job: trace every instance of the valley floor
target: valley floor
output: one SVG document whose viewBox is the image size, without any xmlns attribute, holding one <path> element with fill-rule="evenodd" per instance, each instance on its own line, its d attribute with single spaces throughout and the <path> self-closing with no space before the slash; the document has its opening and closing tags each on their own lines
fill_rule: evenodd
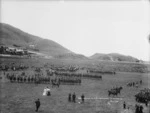
<svg viewBox="0 0 150 113">
<path fill-rule="evenodd" d="M 139 104 L 135 102 L 135 100 L 134 95 L 140 91 L 140 89 L 147 88 L 148 86 L 148 74 L 120 72 L 119 72 L 115 75 L 104 75 L 102 80 L 83 79 L 81 85 L 62 85 L 61 84 L 59 88 L 56 87 L 52 88 L 51 85 L 47 84 L 39 84 L 15 83 L 11 83 L 8 81 L 3 82 L 4 79 L 1 79 L 0 83 L 1 85 L 1 90 L 0 103 L 1 113 L 34 113 L 35 111 L 35 103 L 34 103 L 37 98 L 40 98 L 41 104 L 39 111 L 39 113 L 125 113 L 125 110 L 123 110 L 123 102 L 125 101 L 130 110 L 127 110 L 132 112 L 130 113 L 134 113 L 135 108 L 135 104 Z M 77 97 L 81 98 L 80 97 L 83 92 L 86 98 L 108 98 L 108 90 L 112 88 L 114 86 L 123 86 L 123 90 L 121 91 L 121 95 L 118 95 L 117 98 L 121 98 L 122 100 L 100 99 L 91 99 L 85 100 L 85 103 L 80 103 L 81 99 L 77 99 L 77 103 L 72 103 L 68 102 L 68 93 L 72 93 L 76 92 Z M 130 82 L 135 81 L 141 80 L 142 78 L 143 83 L 139 88 L 131 87 L 130 88 L 125 85 Z M 51 96 L 42 96 L 43 91 L 46 86 L 48 86 L 51 90 Z M 144 113 L 148 113 L 148 109 L 143 103 L 144 109 Z M 114 97 L 112 96 L 112 98 L 116 98 Z"/>
</svg>

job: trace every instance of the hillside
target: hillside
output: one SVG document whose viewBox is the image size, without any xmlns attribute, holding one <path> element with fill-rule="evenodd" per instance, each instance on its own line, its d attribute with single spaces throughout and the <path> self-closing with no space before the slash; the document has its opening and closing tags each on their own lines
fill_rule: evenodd
<svg viewBox="0 0 150 113">
<path fill-rule="evenodd" d="M 113 61 L 118 61 L 131 62 L 138 62 L 140 61 L 136 58 L 129 56 L 127 56 L 115 53 L 105 54 L 97 53 L 93 55 L 89 58 L 93 59 L 98 60 Z"/>
<path fill-rule="evenodd" d="M 18 47 L 34 51 L 39 51 L 37 52 L 45 53 L 52 56 L 63 54 L 67 54 L 70 53 L 74 54 L 74 53 L 65 48 L 59 44 L 51 40 L 45 39 L 35 36 L 32 35 L 24 32 L 19 29 L 18 29 L 7 24 L 1 23 L 0 24 L 0 45 L 3 45 L 11 47 Z"/>
<path fill-rule="evenodd" d="M 0 24 L 0 44 L 4 45 L 8 45 L 13 46 L 13 45 L 24 46 L 28 46 L 33 43 L 41 40 L 42 39 L 36 36 L 31 35 L 20 30 L 7 24 L 1 23 Z"/>
<path fill-rule="evenodd" d="M 74 53 L 57 43 L 51 40 L 41 38 L 37 36 L 32 35 L 21 30 L 10 25 L 2 23 L 0 23 L 0 45 L 4 45 L 10 47 L 14 47 L 26 49 L 32 51 L 33 51 L 46 55 L 51 56 L 55 58 L 68 59 L 89 59 L 83 55 Z M 105 54 L 97 53 L 88 58 L 96 60 L 113 61 L 117 61 L 134 62 L 138 62 L 140 61 L 136 58 L 129 56 L 122 55 L 117 53 Z"/>
</svg>

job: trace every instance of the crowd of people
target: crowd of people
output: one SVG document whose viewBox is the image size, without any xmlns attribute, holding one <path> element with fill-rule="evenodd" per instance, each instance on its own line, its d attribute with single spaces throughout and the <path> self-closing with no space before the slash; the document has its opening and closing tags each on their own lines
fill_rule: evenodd
<svg viewBox="0 0 150 113">
<path fill-rule="evenodd" d="M 142 85 L 142 80 L 139 81 L 127 83 L 127 86 L 130 87 L 134 87 L 138 88 L 139 85 Z"/>
<path fill-rule="evenodd" d="M 135 108 L 135 113 L 143 113 L 143 106 L 141 105 L 137 105 L 136 103 Z"/>
<path fill-rule="evenodd" d="M 150 102 L 150 89 L 146 88 L 140 91 L 140 92 L 135 95 L 135 99 L 136 101 L 141 103 L 145 103 L 146 106 L 148 106 L 148 102 Z"/>
<path fill-rule="evenodd" d="M 143 105 L 139 104 L 134 104 L 136 105 L 132 107 L 134 107 L 134 110 L 131 110 L 129 106 L 127 105 L 125 101 L 123 103 L 123 110 L 127 111 L 127 113 L 131 113 L 131 112 L 128 111 L 135 111 L 133 112 L 132 113 L 144 113 L 143 108 L 144 110 Z M 123 113 L 124 113 L 124 112 L 123 111 Z M 126 112 L 125 111 L 125 113 L 126 113 Z"/>
</svg>

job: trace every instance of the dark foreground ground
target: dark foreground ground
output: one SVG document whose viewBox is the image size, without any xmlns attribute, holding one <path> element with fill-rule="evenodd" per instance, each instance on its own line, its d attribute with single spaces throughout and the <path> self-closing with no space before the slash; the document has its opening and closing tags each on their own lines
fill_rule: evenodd
<svg viewBox="0 0 150 113">
<path fill-rule="evenodd" d="M 128 104 L 127 105 L 132 112 L 130 113 L 134 113 L 134 107 L 136 103 L 135 100 L 134 95 L 139 92 L 140 89 L 147 88 L 148 86 L 148 74 L 138 73 L 117 72 L 117 74 L 115 75 L 105 75 L 103 76 L 103 80 L 99 80 L 83 79 L 81 85 L 61 85 L 58 89 L 57 87 L 53 88 L 48 84 L 43 84 L 35 85 L 37 84 L 15 83 L 10 83 L 7 79 L 4 83 L 4 79 L 0 80 L 1 87 L 0 98 L 0 109 L 1 109 L 0 113 L 34 113 L 35 111 L 35 105 L 34 101 L 38 98 L 40 98 L 41 102 L 41 106 L 39 110 L 39 113 L 122 113 L 123 111 L 122 104 L 124 100 Z M 85 104 L 79 104 L 80 100 L 78 99 L 76 103 L 69 103 L 67 97 L 68 99 L 68 93 L 72 93 L 75 92 L 78 98 L 79 97 L 80 97 L 83 92 L 86 98 L 108 98 L 108 92 L 107 94 L 108 89 L 112 88 L 114 86 L 123 86 L 123 90 L 121 91 L 121 95 L 118 96 L 118 98 L 122 98 L 123 100 L 115 100 L 103 99 L 105 100 L 99 99 L 93 99 L 85 100 Z M 138 88 L 132 87 L 130 88 L 125 85 L 130 82 L 135 81 L 141 80 L 142 79 L 143 80 L 143 84 Z M 42 96 L 43 90 L 46 86 L 50 87 L 52 95 L 48 97 L 44 96 Z M 144 113 L 148 113 L 148 111 L 144 104 Z M 1 75 L 3 74 L 1 71 Z"/>
</svg>

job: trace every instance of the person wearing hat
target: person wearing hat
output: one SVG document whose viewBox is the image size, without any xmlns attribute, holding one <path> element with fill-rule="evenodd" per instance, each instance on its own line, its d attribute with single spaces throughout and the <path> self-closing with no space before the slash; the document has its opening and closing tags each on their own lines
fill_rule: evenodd
<svg viewBox="0 0 150 113">
<path fill-rule="evenodd" d="M 82 103 L 84 103 L 84 99 L 85 97 L 83 93 L 81 96 Z"/>
<path fill-rule="evenodd" d="M 34 111 L 38 112 L 38 110 L 40 107 L 40 99 L 37 99 L 35 102 L 36 106 L 36 110 Z"/>
<path fill-rule="evenodd" d="M 71 102 L 72 101 L 71 97 L 71 93 L 69 93 L 68 97 L 68 101 Z"/>
</svg>

